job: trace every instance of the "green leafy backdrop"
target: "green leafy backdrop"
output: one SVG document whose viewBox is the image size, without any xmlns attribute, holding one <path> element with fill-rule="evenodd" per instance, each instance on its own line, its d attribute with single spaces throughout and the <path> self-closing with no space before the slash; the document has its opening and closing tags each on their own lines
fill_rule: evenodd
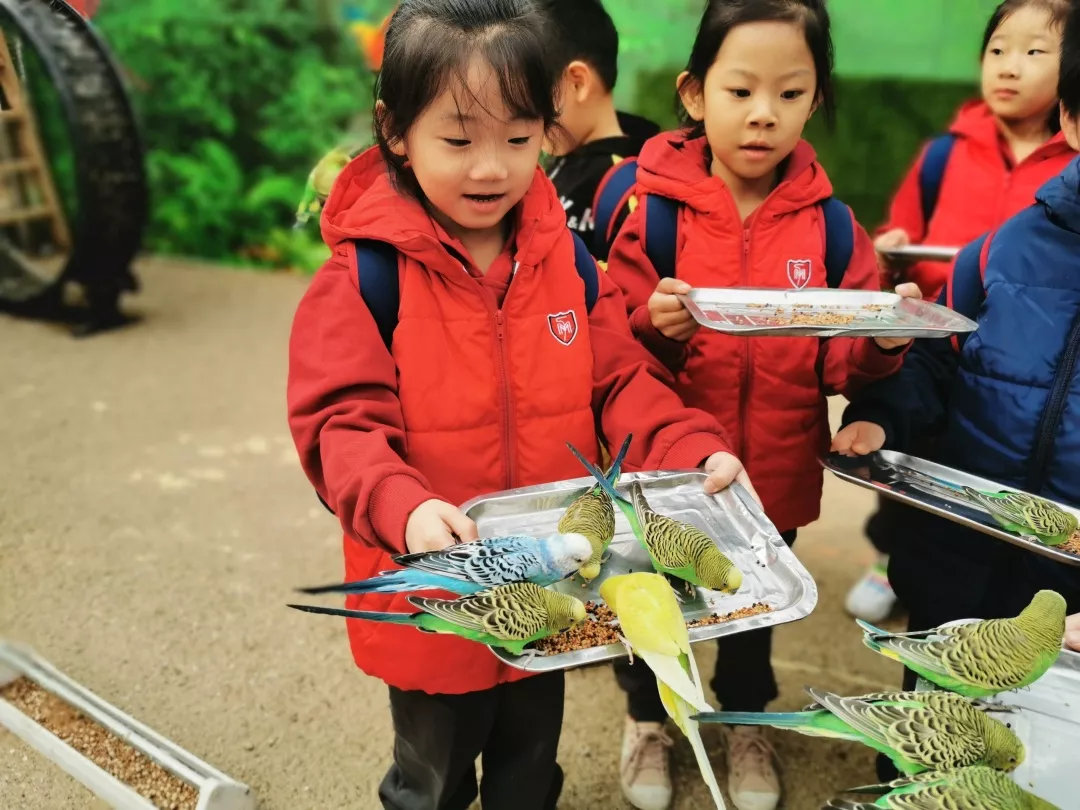
<svg viewBox="0 0 1080 810">
<path fill-rule="evenodd" d="M 336 144 L 369 141 L 373 78 L 345 23 L 339 0 L 105 0 L 95 21 L 126 73 L 145 136 L 153 203 L 145 249 L 252 266 L 313 269 L 325 254 L 314 223 L 304 230 L 292 229 L 293 214 L 313 162 Z M 978 39 L 992 0 L 832 0 L 838 58 L 840 115 L 833 133 L 816 120 L 807 131 L 841 196 L 869 228 L 877 225 L 899 178 L 923 139 L 944 126 L 961 100 L 974 92 Z M 702 0 L 606 0 L 622 34 L 618 104 L 668 125 L 674 122 L 672 87 L 693 38 Z M 47 86 L 35 96 L 60 187 L 68 199 L 73 188 L 62 123 L 51 111 Z M 392 0 L 369 0 L 364 7 L 376 25 L 392 4 Z"/>
</svg>

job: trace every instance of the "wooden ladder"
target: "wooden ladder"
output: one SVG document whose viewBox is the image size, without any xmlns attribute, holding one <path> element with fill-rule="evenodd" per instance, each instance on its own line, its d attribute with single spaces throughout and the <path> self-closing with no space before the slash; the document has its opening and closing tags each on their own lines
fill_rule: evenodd
<svg viewBox="0 0 1080 810">
<path fill-rule="evenodd" d="M 28 224 L 35 221 L 48 221 L 53 242 L 58 250 L 65 251 L 71 248 L 70 233 L 40 138 L 32 108 L 25 100 L 20 81 L 4 32 L 0 29 L 0 228 L 18 225 L 24 240 Z"/>
</svg>

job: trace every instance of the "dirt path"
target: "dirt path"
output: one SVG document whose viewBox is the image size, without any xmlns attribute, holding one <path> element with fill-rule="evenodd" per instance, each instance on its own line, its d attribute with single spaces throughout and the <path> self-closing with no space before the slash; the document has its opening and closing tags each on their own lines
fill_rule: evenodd
<svg viewBox="0 0 1080 810">
<path fill-rule="evenodd" d="M 390 727 L 383 686 L 355 670 L 338 622 L 312 620 L 283 608 L 295 585 L 332 579 L 340 570 L 340 538 L 334 520 L 319 507 L 299 468 L 284 423 L 285 344 L 294 307 L 306 284 L 298 277 L 241 273 L 154 260 L 141 266 L 146 289 L 133 306 L 148 316 L 138 327 L 80 342 L 47 325 L 0 319 L 0 449 L 0 637 L 25 641 L 75 679 L 257 791 L 264 809 L 375 808 L 377 785 L 390 755 Z M 899 670 L 861 648 L 854 626 L 840 609 L 844 595 L 871 555 L 860 530 L 871 501 L 860 491 L 829 480 L 823 521 L 802 533 L 796 549 L 818 581 L 822 599 L 813 617 L 777 633 L 776 656 L 783 693 L 776 709 L 802 706 L 804 683 L 849 693 L 893 685 Z M 623 706 L 609 669 L 571 674 L 562 759 L 568 775 L 562 810 L 622 807 L 616 767 Z M 861 749 L 777 734 L 791 810 L 815 809 L 834 789 L 872 779 L 871 756 Z M 0 731 L 0 808 L 98 808 L 89 793 L 7 733 Z M 677 744 L 678 809 L 704 808 L 708 794 L 695 773 L 689 745 Z M 705 738 L 719 767 L 724 763 L 716 732 Z M 702 669 L 711 672 L 712 650 L 701 650 Z"/>
</svg>

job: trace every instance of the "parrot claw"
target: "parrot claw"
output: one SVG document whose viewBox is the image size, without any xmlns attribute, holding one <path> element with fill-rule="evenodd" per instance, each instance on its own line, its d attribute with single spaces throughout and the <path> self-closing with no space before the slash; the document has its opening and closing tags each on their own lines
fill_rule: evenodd
<svg viewBox="0 0 1080 810">
<path fill-rule="evenodd" d="M 611 559 L 612 553 L 609 549 L 602 554 L 600 561 L 601 565 L 605 564 Z"/>
<path fill-rule="evenodd" d="M 629 663 L 632 665 L 634 662 L 634 656 L 633 649 L 629 641 L 622 634 L 618 634 L 619 640 L 625 648 L 629 657 Z"/>
<path fill-rule="evenodd" d="M 528 649 L 523 653 L 521 667 L 523 670 L 527 670 L 529 666 L 536 657 L 542 653 L 535 649 Z"/>
</svg>

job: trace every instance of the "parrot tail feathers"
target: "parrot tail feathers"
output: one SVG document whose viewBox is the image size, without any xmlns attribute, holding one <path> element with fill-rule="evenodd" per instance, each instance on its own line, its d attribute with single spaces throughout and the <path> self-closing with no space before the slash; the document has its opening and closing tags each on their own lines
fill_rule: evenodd
<svg viewBox="0 0 1080 810">
<path fill-rule="evenodd" d="M 757 712 L 706 712 L 693 716 L 692 719 L 700 723 L 712 723 L 730 725 L 768 726 L 784 729 L 800 730 L 810 724 L 817 712 L 797 712 L 779 713 Z"/>
<path fill-rule="evenodd" d="M 632 434 L 628 434 L 620 448 L 608 472 L 607 479 L 614 485 L 619 479 L 621 472 L 621 467 L 632 440 Z"/>
<path fill-rule="evenodd" d="M 710 760 L 705 749 L 699 730 L 698 723 L 691 719 L 691 714 L 694 710 L 693 706 L 674 692 L 668 684 L 658 678 L 657 684 L 661 702 L 680 730 L 686 737 L 690 743 L 702 777 L 709 789 L 717 810 L 727 810 Z"/>
<path fill-rule="evenodd" d="M 328 615 L 398 624 L 414 625 L 414 614 L 391 612 L 365 611 L 333 608 L 309 605 L 288 604 L 287 606 L 300 611 L 324 615 Z"/>
<path fill-rule="evenodd" d="M 296 589 L 301 593 L 312 595 L 331 593 L 396 593 L 408 590 L 428 590 L 430 585 L 417 581 L 411 581 L 409 576 L 404 572 L 395 571 L 393 572 L 384 572 L 370 579 L 337 584 Z"/>
<path fill-rule="evenodd" d="M 697 711 L 711 712 L 712 708 L 705 699 L 700 683 L 694 683 L 675 657 L 639 650 L 638 655 L 649 667 L 657 677 L 661 681 L 673 692 Z"/>
</svg>

